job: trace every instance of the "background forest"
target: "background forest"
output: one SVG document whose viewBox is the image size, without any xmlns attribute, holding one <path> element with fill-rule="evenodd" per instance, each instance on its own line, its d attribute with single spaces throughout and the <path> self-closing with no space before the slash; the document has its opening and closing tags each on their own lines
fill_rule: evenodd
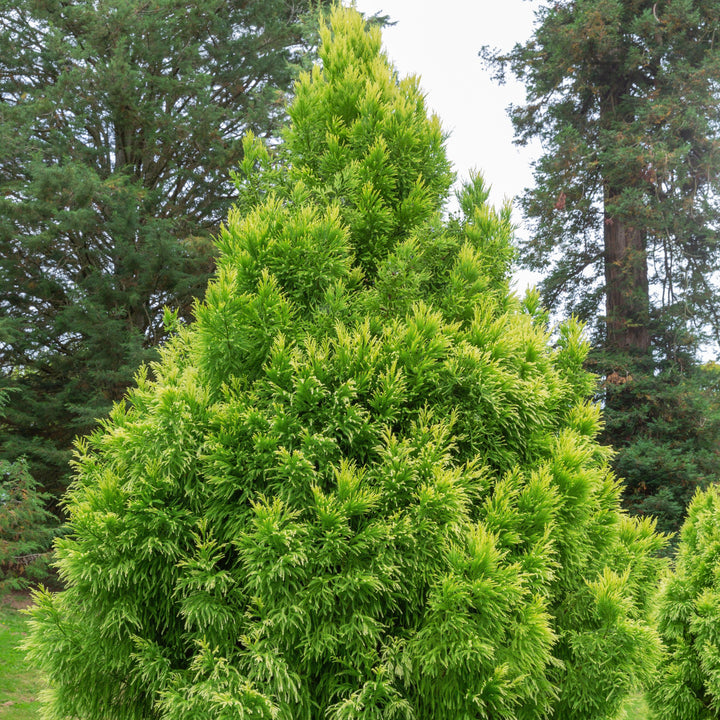
<svg viewBox="0 0 720 720">
<path fill-rule="evenodd" d="M 9 402 L 4 405 L 0 431 L 0 456 L 11 461 L 24 455 L 43 490 L 58 500 L 68 483 L 70 451 L 74 436 L 87 434 L 125 392 L 140 364 L 156 357 L 157 346 L 166 338 L 163 310 L 168 306 L 181 322 L 188 321 L 194 299 L 202 296 L 214 263 L 213 241 L 236 195 L 230 173 L 242 159 L 242 137 L 248 130 L 268 139 L 276 136 L 285 117 L 285 96 L 315 42 L 316 22 L 307 4 L 286 1 L 188 4 L 171 0 L 160 2 L 61 3 L 3 2 L 0 6 L 0 370 Z"/>
</svg>

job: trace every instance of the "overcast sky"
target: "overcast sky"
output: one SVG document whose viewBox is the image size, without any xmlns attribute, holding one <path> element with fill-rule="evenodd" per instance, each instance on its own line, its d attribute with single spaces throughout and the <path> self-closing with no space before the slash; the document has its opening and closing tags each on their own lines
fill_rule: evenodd
<svg viewBox="0 0 720 720">
<path fill-rule="evenodd" d="M 447 146 L 449 156 L 460 178 L 467 178 L 471 169 L 480 170 L 492 188 L 491 203 L 498 205 L 506 198 L 512 199 L 533 183 L 530 164 L 539 150 L 514 146 L 512 126 L 507 114 L 507 106 L 524 102 L 524 88 L 510 79 L 503 87 L 492 81 L 477 53 L 483 45 L 509 50 L 517 42 L 523 42 L 531 37 L 536 3 L 525 0 L 445 0 L 439 3 L 426 0 L 356 0 L 356 7 L 368 16 L 378 12 L 389 15 L 396 24 L 383 30 L 384 45 L 389 57 L 401 75 L 418 74 L 430 109 L 438 115 L 445 130 L 451 133 Z M 522 221 L 516 209 L 513 216 L 517 225 Z"/>
</svg>

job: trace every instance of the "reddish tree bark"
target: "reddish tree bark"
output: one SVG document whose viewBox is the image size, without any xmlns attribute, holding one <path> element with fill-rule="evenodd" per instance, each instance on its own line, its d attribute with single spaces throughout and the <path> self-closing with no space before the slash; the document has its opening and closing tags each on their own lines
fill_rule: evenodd
<svg viewBox="0 0 720 720">
<path fill-rule="evenodd" d="M 638 353 L 647 353 L 650 347 L 649 322 L 649 293 L 646 246 L 643 232 L 622 218 L 606 216 L 604 234 L 605 261 L 607 348 Z"/>
</svg>

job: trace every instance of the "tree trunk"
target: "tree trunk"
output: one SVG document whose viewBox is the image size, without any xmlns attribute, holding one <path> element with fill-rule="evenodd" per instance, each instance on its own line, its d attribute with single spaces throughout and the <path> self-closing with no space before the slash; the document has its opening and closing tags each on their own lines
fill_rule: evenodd
<svg viewBox="0 0 720 720">
<path fill-rule="evenodd" d="M 649 319 L 649 296 L 647 258 L 644 234 L 622 218 L 610 217 L 606 212 L 604 236 L 605 260 L 607 347 L 611 350 L 618 350 L 635 354 L 646 354 L 650 348 Z"/>
</svg>

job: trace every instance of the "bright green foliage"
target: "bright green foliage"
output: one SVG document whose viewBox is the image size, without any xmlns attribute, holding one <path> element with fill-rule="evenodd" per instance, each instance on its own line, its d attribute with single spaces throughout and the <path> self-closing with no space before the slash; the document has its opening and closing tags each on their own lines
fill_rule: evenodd
<svg viewBox="0 0 720 720">
<path fill-rule="evenodd" d="M 155 347 L 164 339 L 163 306 L 172 305 L 184 321 L 190 319 L 194 298 L 202 296 L 214 262 L 212 241 L 237 194 L 227 171 L 242 159 L 242 137 L 249 129 L 264 136 L 277 136 L 284 113 L 283 98 L 316 35 L 314 12 L 328 2 L 273 0 L 204 0 L 195 4 L 179 0 L 0 0 L 0 382 L 14 392 L 0 424 L 0 456 L 11 461 L 25 455 L 43 488 L 58 498 L 67 487 L 70 451 L 75 435 L 89 433 L 125 392 L 141 362 L 156 358 Z"/>
<path fill-rule="evenodd" d="M 619 512 L 619 487 L 597 442 L 600 410 L 586 401 L 595 381 L 582 368 L 587 349 L 578 323 L 566 323 L 553 347 L 537 294 L 520 301 L 508 292 L 507 270 L 512 259 L 510 209 L 492 210 L 479 177 L 460 193 L 461 216 L 443 221 L 440 213 L 451 179 L 437 119 L 428 119 L 416 81 L 399 81 L 380 50 L 380 38 L 354 11 L 336 10 L 322 37 L 322 66 L 300 80 L 285 141 L 274 156 L 252 136 L 236 178 L 242 195 L 222 234 L 218 270 L 192 325 L 180 328 L 158 361 L 99 431 L 79 444 L 75 480 L 67 497 L 71 535 L 58 543 L 59 569 L 68 589 L 37 597 L 28 652 L 50 677 L 47 718 L 270 718 L 319 720 L 533 718 L 611 718 L 628 690 L 650 672 L 659 642 L 643 616 L 657 574 L 662 537 Z"/>
<path fill-rule="evenodd" d="M 662 588 L 659 609 L 659 628 L 665 648 L 661 664 L 649 696 L 657 720 L 712 720 L 720 714 L 720 491 L 715 484 L 707 490 L 698 492 L 689 507 L 687 520 L 683 527 L 675 567 Z"/>
</svg>

